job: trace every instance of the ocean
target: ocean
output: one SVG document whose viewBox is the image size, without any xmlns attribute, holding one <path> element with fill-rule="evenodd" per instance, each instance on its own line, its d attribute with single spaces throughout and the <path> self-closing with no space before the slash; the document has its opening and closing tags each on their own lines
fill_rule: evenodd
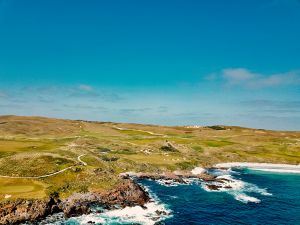
<svg viewBox="0 0 300 225">
<path fill-rule="evenodd" d="M 162 181 L 140 180 L 139 183 L 145 187 L 151 194 L 154 201 L 146 205 L 147 209 L 143 209 L 140 207 L 135 207 L 115 210 L 102 213 L 95 213 L 65 220 L 58 218 L 50 222 L 44 221 L 43 224 L 69 225 L 90 224 L 143 224 L 147 225 L 154 224 L 178 225 L 207 224 L 214 224 L 218 225 L 227 224 L 289 224 L 293 225 L 300 224 L 300 174 L 276 173 L 265 172 L 246 169 L 232 170 L 211 170 L 210 173 L 229 179 L 232 189 L 224 188 L 217 191 L 212 191 L 207 188 L 205 184 L 190 180 L 191 184 L 166 184 Z"/>
</svg>

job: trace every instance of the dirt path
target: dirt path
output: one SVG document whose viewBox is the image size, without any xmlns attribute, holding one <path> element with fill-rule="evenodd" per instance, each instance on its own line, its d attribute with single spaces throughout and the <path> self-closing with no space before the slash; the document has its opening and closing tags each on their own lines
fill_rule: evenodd
<svg viewBox="0 0 300 225">
<path fill-rule="evenodd" d="M 0 175 L 0 178 L 5 178 L 22 179 L 37 179 L 44 178 L 56 175 L 61 173 L 65 171 L 74 167 L 76 166 L 74 165 L 63 169 L 56 172 L 51 173 L 49 174 L 38 176 L 26 176 L 22 177 L 16 176 L 8 176 Z M 77 157 L 77 158 L 80 163 L 84 166 L 87 166 L 87 163 L 81 160 L 80 158 L 86 154 L 83 154 Z"/>
<path fill-rule="evenodd" d="M 81 160 L 80 158 L 86 154 L 81 154 L 83 155 L 78 156 L 78 158 L 77 158 L 79 162 L 80 162 L 85 166 L 87 166 L 87 163 Z"/>
<path fill-rule="evenodd" d="M 122 128 L 114 126 L 114 128 L 118 130 L 131 131 L 135 131 L 147 133 L 151 135 L 160 136 L 166 136 L 163 134 L 156 133 L 149 131 L 141 130 L 137 129 L 134 129 Z"/>
</svg>

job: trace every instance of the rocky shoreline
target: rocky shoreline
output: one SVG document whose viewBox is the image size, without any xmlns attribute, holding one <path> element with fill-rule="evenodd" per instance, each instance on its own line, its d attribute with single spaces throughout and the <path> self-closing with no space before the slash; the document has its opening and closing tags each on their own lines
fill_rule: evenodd
<svg viewBox="0 0 300 225">
<path fill-rule="evenodd" d="M 115 207 L 138 206 L 145 207 L 145 204 L 151 201 L 150 196 L 135 180 L 143 179 L 147 179 L 163 181 L 164 185 L 181 184 L 189 184 L 190 180 L 194 179 L 204 183 L 209 190 L 219 190 L 220 188 L 224 188 L 224 183 L 230 183 L 230 180 L 219 178 L 208 173 L 204 172 L 198 174 L 194 174 L 190 172 L 176 171 L 178 172 L 166 172 L 161 174 L 151 173 L 132 173 L 132 172 L 120 174 L 122 181 L 116 188 L 109 191 L 99 193 L 95 192 L 81 193 L 75 193 L 67 198 L 62 200 L 58 198 L 50 198 L 46 200 L 17 200 L 0 203 L 0 224 L 17 224 L 28 221 L 33 222 L 39 221 L 50 215 L 57 213 L 63 213 L 66 218 L 88 214 L 91 212 L 91 206 L 95 204 L 101 205 L 107 209 L 112 209 Z M 226 188 L 231 189 L 230 184 Z"/>
<path fill-rule="evenodd" d="M 232 180 L 221 177 L 215 176 L 205 171 L 198 174 L 194 174 L 190 172 L 177 171 L 172 173 L 170 172 L 160 174 L 152 173 L 132 173 L 132 172 L 121 174 L 121 177 L 126 178 L 126 179 L 134 177 L 136 179 L 147 179 L 159 181 L 165 185 L 169 186 L 176 184 L 189 184 L 191 183 L 191 179 L 204 183 L 207 189 L 212 191 L 216 191 L 220 190 L 224 188 L 226 189 L 230 189 L 232 188 L 231 184 Z M 217 168 L 220 170 L 228 170 L 225 168 Z"/>
<path fill-rule="evenodd" d="M 62 200 L 56 198 L 50 198 L 46 200 L 17 200 L 0 203 L 0 224 L 17 224 L 28 221 L 35 222 L 55 213 L 63 212 L 65 217 L 69 217 L 78 216 L 83 214 L 87 214 L 91 212 L 91 206 L 94 204 L 100 204 L 109 209 L 118 206 L 124 207 L 129 206 L 137 206 L 135 205 L 143 206 L 150 201 L 149 195 L 145 190 L 132 180 L 124 178 L 122 183 L 114 189 L 110 191 L 99 193 L 75 193 L 66 199 Z"/>
<path fill-rule="evenodd" d="M 175 172 L 166 172 L 161 174 L 155 173 L 132 173 L 134 172 L 124 173 L 120 175 L 123 178 L 130 179 L 128 178 L 134 177 L 139 179 L 143 179 L 160 180 L 160 179 L 169 180 L 175 182 L 181 183 L 183 184 L 188 182 L 184 179 L 193 178 L 199 179 L 205 181 L 212 181 L 216 179 L 216 177 L 207 173 L 193 174 L 189 172 L 177 171 Z"/>
</svg>

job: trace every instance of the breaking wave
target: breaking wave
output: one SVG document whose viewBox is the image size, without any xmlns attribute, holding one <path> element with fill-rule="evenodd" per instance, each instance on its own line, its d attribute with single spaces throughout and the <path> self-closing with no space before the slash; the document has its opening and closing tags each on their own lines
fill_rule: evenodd
<svg viewBox="0 0 300 225">
<path fill-rule="evenodd" d="M 172 218 L 172 210 L 168 209 L 166 205 L 161 202 L 158 198 L 147 186 L 143 185 L 144 189 L 149 193 L 151 199 L 148 203 L 143 206 L 137 206 L 121 208 L 109 210 L 105 210 L 100 206 L 93 206 L 91 214 L 82 215 L 77 217 L 73 217 L 68 219 L 64 218 L 63 213 L 59 213 L 49 216 L 38 224 L 47 225 L 88 225 L 93 224 L 97 225 L 104 224 L 108 225 L 127 224 L 153 225 L 158 223 L 168 218 Z"/>
<path fill-rule="evenodd" d="M 247 194 L 253 193 L 262 195 L 266 196 L 270 196 L 273 195 L 266 190 L 267 189 L 261 188 L 260 188 L 254 184 L 249 183 L 235 178 L 231 175 L 232 171 L 230 170 L 218 170 L 214 172 L 216 173 L 214 174 L 221 174 L 223 173 L 225 175 L 221 175 L 217 176 L 216 180 L 211 182 L 203 182 L 201 185 L 203 189 L 209 192 L 225 192 L 232 196 L 237 200 L 244 203 L 252 202 L 255 203 L 259 203 L 262 201 L 256 197 L 250 196 Z"/>
<path fill-rule="evenodd" d="M 173 187 L 181 185 L 189 185 L 193 183 L 198 183 L 198 179 L 194 178 L 183 178 L 183 182 L 179 182 L 171 179 L 160 179 L 156 180 L 157 183 L 163 186 L 169 187 Z"/>
<path fill-rule="evenodd" d="M 300 165 L 280 164 L 264 163 L 260 163 L 240 162 L 232 162 L 230 163 L 221 163 L 216 165 L 216 167 L 223 168 L 247 168 L 253 170 L 257 170 L 266 172 L 283 173 L 291 173 L 300 174 Z"/>
<path fill-rule="evenodd" d="M 70 219 L 66 224 L 70 224 L 70 222 L 75 222 L 75 224 L 134 224 L 153 225 L 158 222 L 170 216 L 170 211 L 166 209 L 164 205 L 157 202 L 150 202 L 145 205 L 145 207 L 136 206 L 132 207 L 126 207 L 122 209 L 111 210 L 101 213 L 93 213 Z"/>
<path fill-rule="evenodd" d="M 93 213 L 69 219 L 65 224 L 67 225 L 88 224 L 134 224 L 149 225 L 153 225 L 167 218 L 172 217 L 171 213 L 172 211 L 168 209 L 166 205 L 160 202 L 156 195 L 152 192 L 145 185 L 144 187 L 150 195 L 151 201 L 143 206 L 144 207 L 139 206 L 127 207 L 119 209 L 107 210 L 101 213 Z"/>
</svg>

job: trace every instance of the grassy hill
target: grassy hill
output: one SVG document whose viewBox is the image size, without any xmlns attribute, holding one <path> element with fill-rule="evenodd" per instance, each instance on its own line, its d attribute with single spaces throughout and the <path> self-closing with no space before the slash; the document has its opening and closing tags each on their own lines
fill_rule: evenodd
<svg viewBox="0 0 300 225">
<path fill-rule="evenodd" d="M 36 117 L 0 116 L 0 200 L 19 198 L 44 198 L 50 195 L 59 195 L 64 198 L 73 192 L 81 192 L 97 190 L 107 190 L 120 182 L 119 173 L 128 171 L 143 172 L 158 172 L 180 170 L 189 170 L 196 166 L 208 167 L 220 162 L 243 161 L 300 164 L 300 132 L 286 132 L 251 129 L 238 127 L 218 126 L 196 128 L 160 126 L 102 122 L 77 121 Z M 42 177 L 59 171 L 63 172 L 47 177 Z"/>
</svg>

